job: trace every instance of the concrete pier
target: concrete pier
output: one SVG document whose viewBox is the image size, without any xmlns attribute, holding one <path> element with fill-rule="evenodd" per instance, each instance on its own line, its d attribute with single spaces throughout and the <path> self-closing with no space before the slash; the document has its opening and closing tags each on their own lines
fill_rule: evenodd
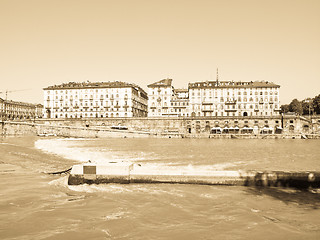
<svg viewBox="0 0 320 240">
<path fill-rule="evenodd" d="M 170 169 L 162 170 L 142 168 L 138 165 L 130 163 L 111 163 L 100 165 L 89 163 L 90 164 L 78 165 L 74 165 L 69 176 L 68 183 L 70 185 L 92 184 L 111 183 L 121 183 L 125 184 L 132 183 L 160 183 L 183 184 L 221 185 L 263 186 L 281 187 L 306 188 L 320 188 L 320 172 L 295 172 L 273 171 L 206 171 L 184 170 L 176 170 Z"/>
</svg>

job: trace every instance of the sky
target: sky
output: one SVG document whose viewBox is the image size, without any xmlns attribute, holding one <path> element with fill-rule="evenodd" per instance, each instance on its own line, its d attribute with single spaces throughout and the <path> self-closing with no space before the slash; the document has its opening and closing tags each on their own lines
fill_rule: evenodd
<svg viewBox="0 0 320 240">
<path fill-rule="evenodd" d="M 72 82 L 122 81 L 137 84 L 147 91 L 147 85 L 165 78 L 172 78 L 174 88 L 187 88 L 189 82 L 216 80 L 216 69 L 219 68 L 219 80 L 250 81 L 269 81 L 280 85 L 280 104 L 286 104 L 296 97 L 300 100 L 320 94 L 320 0 L 314 0 L 0 0 L 0 92 L 8 91 L 8 99 L 36 103 L 43 103 L 43 88 L 57 84 Z M 3 92 L 0 97 L 5 98 Z"/>
</svg>

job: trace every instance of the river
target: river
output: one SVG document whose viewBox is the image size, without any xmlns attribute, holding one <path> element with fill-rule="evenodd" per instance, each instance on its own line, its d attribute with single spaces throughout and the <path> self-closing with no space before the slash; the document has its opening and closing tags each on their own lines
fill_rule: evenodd
<svg viewBox="0 0 320 240">
<path fill-rule="evenodd" d="M 0 239 L 222 239 L 320 239 L 320 190 L 304 191 L 280 188 L 262 188 L 231 186 L 217 186 L 169 184 L 134 184 L 122 185 L 118 184 L 71 186 L 67 186 L 67 176 L 49 175 L 45 173 L 67 169 L 74 164 L 89 161 L 100 163 L 111 161 L 131 161 L 150 168 L 156 168 L 220 170 L 305 170 L 320 171 L 320 140 L 282 139 L 136 139 L 129 138 L 105 139 L 41 138 L 37 137 L 8 137 L 1 139 L 0 146 Z"/>
</svg>

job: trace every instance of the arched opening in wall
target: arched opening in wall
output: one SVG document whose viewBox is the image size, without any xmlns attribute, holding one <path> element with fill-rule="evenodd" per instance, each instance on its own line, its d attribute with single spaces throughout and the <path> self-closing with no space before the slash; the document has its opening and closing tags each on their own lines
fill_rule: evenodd
<svg viewBox="0 0 320 240">
<path fill-rule="evenodd" d="M 248 116 L 248 114 L 249 113 L 245 112 L 244 111 L 243 116 Z"/>
<path fill-rule="evenodd" d="M 294 132 L 294 125 L 290 125 L 289 127 L 289 131 L 292 132 Z"/>
<path fill-rule="evenodd" d="M 65 118 L 68 118 L 68 116 L 69 115 L 65 114 Z"/>
<path fill-rule="evenodd" d="M 208 132 L 210 132 L 211 129 L 209 124 L 208 123 L 205 127 L 205 131 Z"/>
<path fill-rule="evenodd" d="M 191 117 L 196 117 L 196 113 L 194 112 L 192 112 L 191 115 Z"/>
<path fill-rule="evenodd" d="M 98 113 L 96 113 L 96 118 L 98 118 Z"/>
<path fill-rule="evenodd" d="M 191 133 L 191 125 L 187 125 L 187 132 L 190 133 Z"/>
<path fill-rule="evenodd" d="M 304 125 L 303 127 L 303 131 L 306 132 L 310 131 L 309 130 L 309 125 Z"/>
<path fill-rule="evenodd" d="M 115 116 L 113 115 L 115 114 L 111 113 L 111 117 Z"/>
<path fill-rule="evenodd" d="M 282 128 L 278 125 L 276 125 L 275 128 L 275 134 L 281 134 L 282 132 Z"/>
<path fill-rule="evenodd" d="M 200 133 L 201 128 L 200 125 L 196 125 L 196 132 L 199 133 Z"/>
<path fill-rule="evenodd" d="M 46 116 L 47 118 L 51 118 L 51 112 L 48 108 L 48 110 L 46 110 Z"/>
<path fill-rule="evenodd" d="M 55 118 L 58 118 L 58 115 L 55 115 Z"/>
</svg>

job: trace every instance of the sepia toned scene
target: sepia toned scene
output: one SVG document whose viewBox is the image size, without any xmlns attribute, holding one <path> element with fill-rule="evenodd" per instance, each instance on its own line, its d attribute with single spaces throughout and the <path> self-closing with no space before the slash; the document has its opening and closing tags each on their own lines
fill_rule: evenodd
<svg viewBox="0 0 320 240">
<path fill-rule="evenodd" d="M 276 1 L 234 0 L 162 0 L 90 0 L 0 0 L 0 80 L 0 140 L 0 239 L 224 239 L 320 239 L 320 58 L 320 2 L 316 0 L 280 0 Z"/>
</svg>

